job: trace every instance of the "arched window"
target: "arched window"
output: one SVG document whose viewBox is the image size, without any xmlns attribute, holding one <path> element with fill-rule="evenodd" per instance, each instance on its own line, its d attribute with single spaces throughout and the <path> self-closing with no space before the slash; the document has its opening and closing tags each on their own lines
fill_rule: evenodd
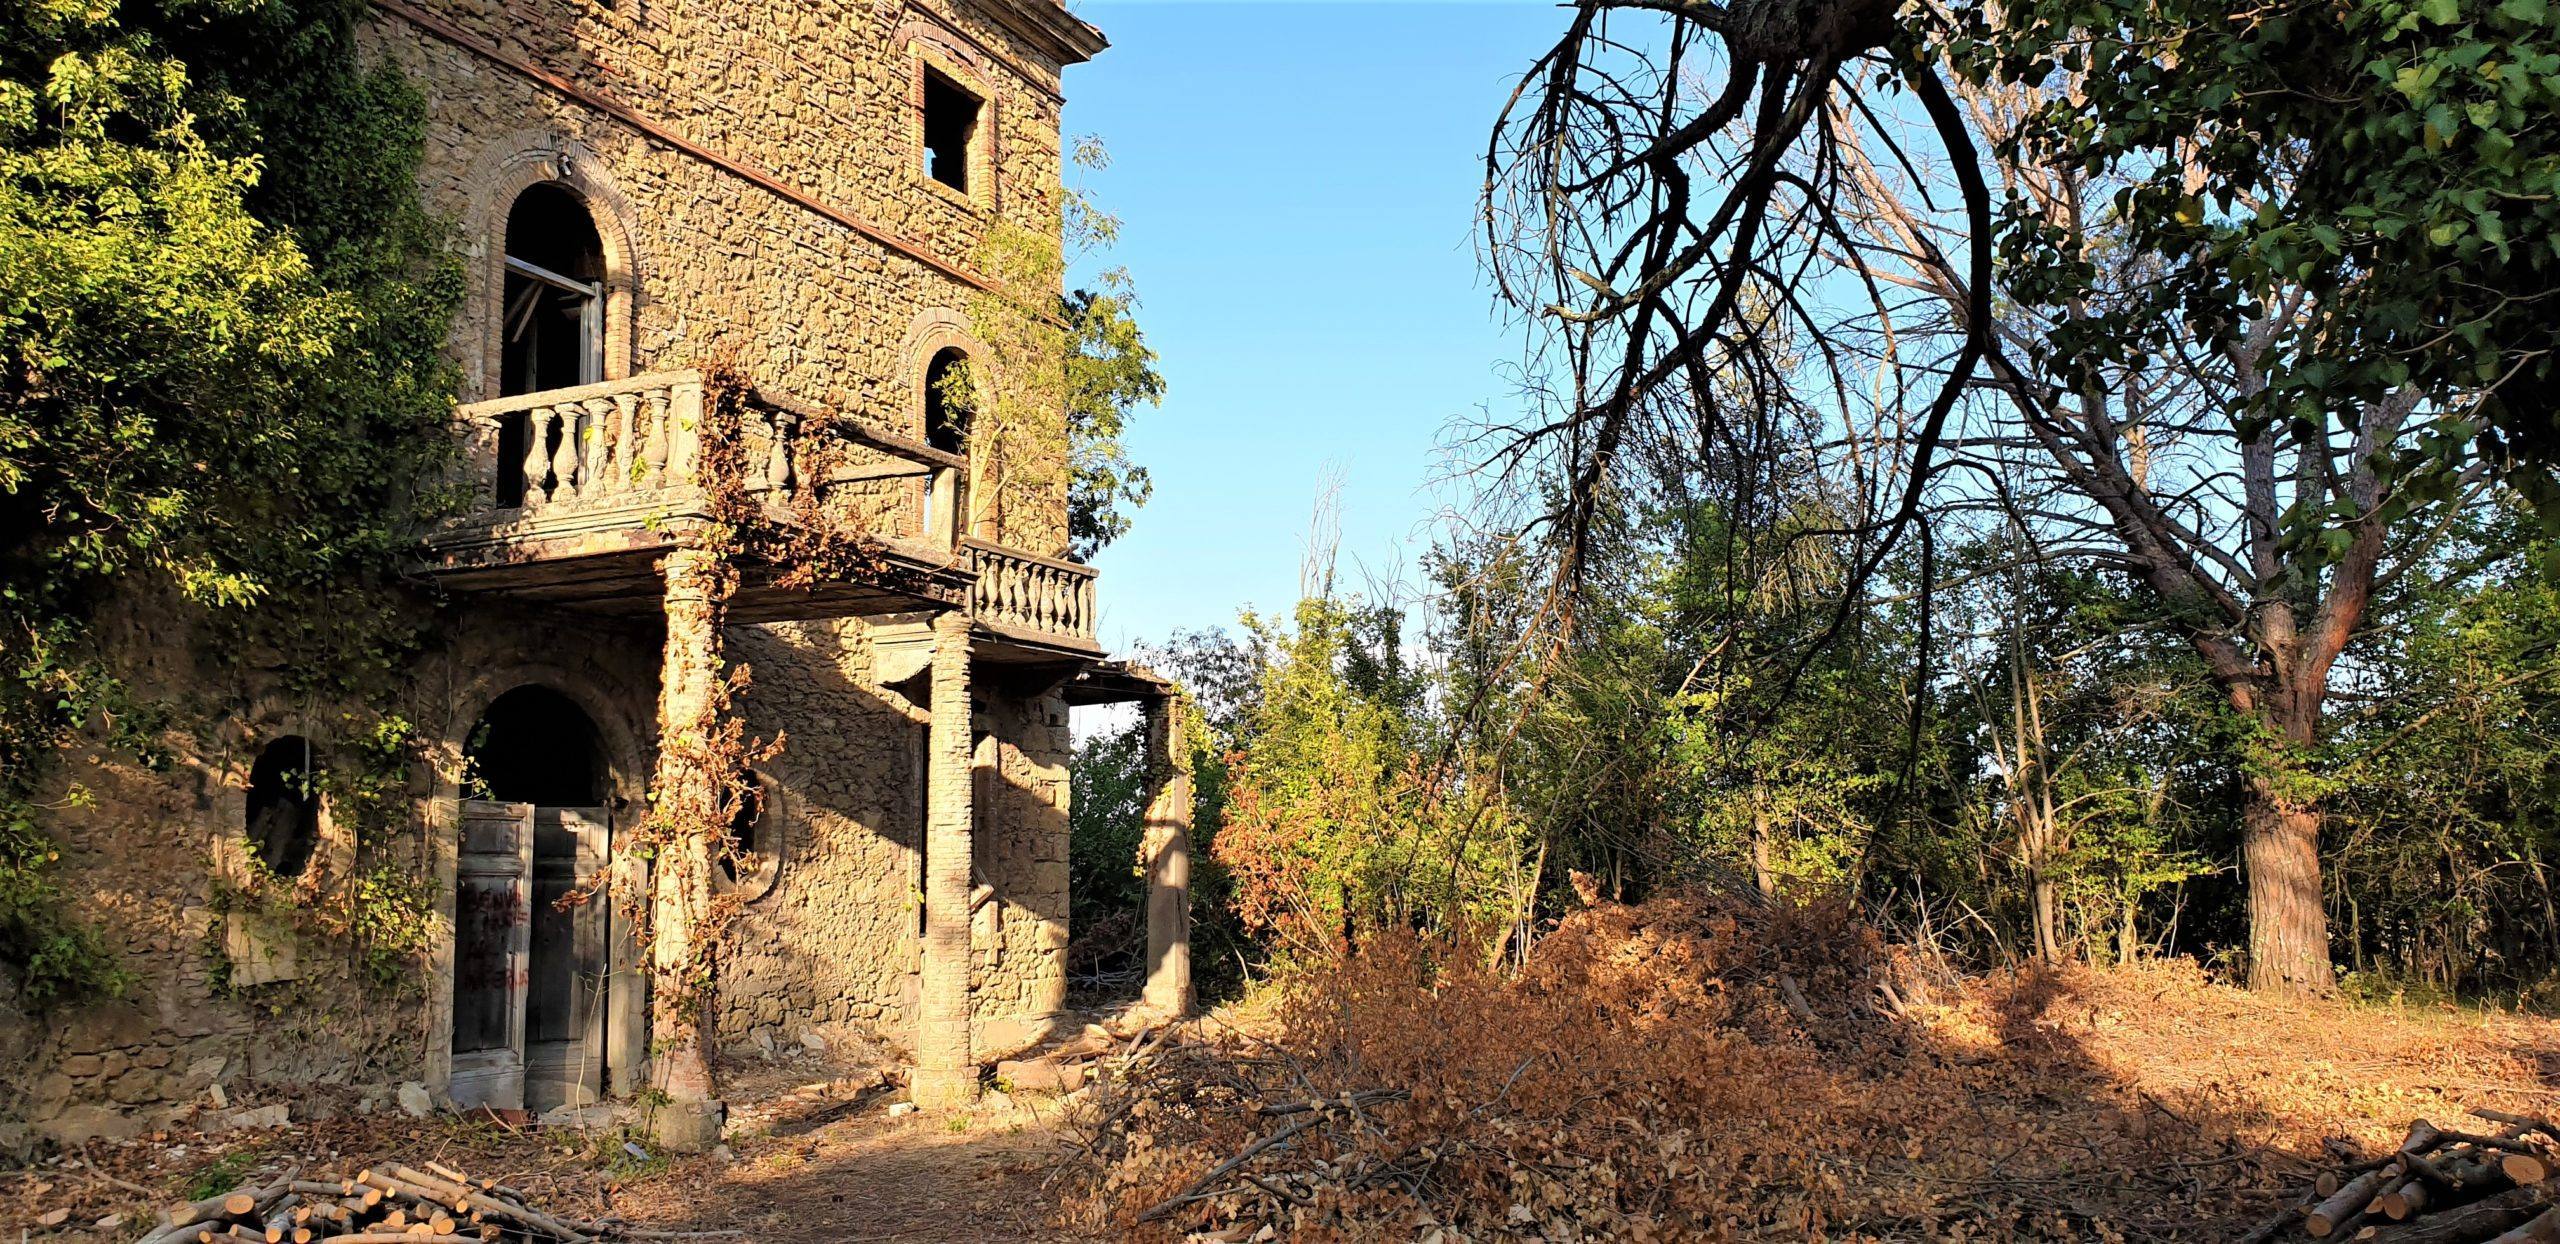
<svg viewBox="0 0 2560 1244">
<path fill-rule="evenodd" d="M 603 379 L 604 256 L 601 238 L 583 199 L 561 183 L 540 183 L 523 190 L 511 207 L 506 225 L 500 396 L 590 384 Z"/>
<path fill-rule="evenodd" d="M 270 874 L 289 880 L 300 877 L 308 868 L 318 842 L 321 806 L 317 769 L 308 739 L 289 735 L 269 743 L 252 766 L 247 800 L 245 834 L 259 862 Z"/>
<path fill-rule="evenodd" d="M 975 383 L 964 351 L 948 346 L 933 355 L 925 371 L 923 423 L 926 443 L 949 454 L 967 455 Z M 924 508 L 926 531 L 937 536 L 967 530 L 971 521 L 967 474 L 961 471 L 939 470 L 927 477 Z"/>
<path fill-rule="evenodd" d="M 924 433 L 929 446 L 957 455 L 966 451 L 970 418 L 971 384 L 966 355 L 957 347 L 943 349 L 934 355 L 926 368 L 924 398 Z"/>
</svg>

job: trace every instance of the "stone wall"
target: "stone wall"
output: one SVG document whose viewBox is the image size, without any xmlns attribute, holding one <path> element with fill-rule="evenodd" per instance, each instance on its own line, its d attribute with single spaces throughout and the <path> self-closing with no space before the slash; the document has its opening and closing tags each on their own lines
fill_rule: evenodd
<svg viewBox="0 0 2560 1244">
<path fill-rule="evenodd" d="M 0 1060 L 21 1071 L 0 1080 L 0 1134 L 24 1125 L 60 1138 L 136 1133 L 208 1099 L 218 1082 L 234 1100 L 256 1087 L 335 1085 L 384 1101 L 398 1083 L 430 1080 L 429 1051 L 448 1016 L 422 963 L 395 989 L 361 985 L 355 947 L 223 908 L 227 861 L 244 826 L 247 766 L 267 740 L 297 734 L 313 738 L 328 766 L 347 727 L 346 706 L 290 704 L 271 655 L 224 663 L 183 625 L 141 622 L 177 614 L 135 608 L 113 647 L 141 693 L 184 705 L 192 725 L 169 735 L 174 762 L 156 770 L 104 749 L 74 753 L 54 778 L 64 856 L 54 874 L 69 901 L 103 931 L 134 979 L 126 999 L 24 1015 L 0 1000 Z M 916 1017 L 922 706 L 875 681 L 874 636 L 899 629 L 848 621 L 731 627 L 728 651 L 755 679 L 742 703 L 754 734 L 785 744 L 765 765 L 781 829 L 771 886 L 746 904 L 722 971 L 720 1037 L 726 1045 L 786 1044 L 818 1025 L 856 1024 L 903 1044 Z M 597 722 L 621 824 L 644 811 L 658 643 L 654 627 L 472 604 L 446 611 L 396 710 L 421 732 L 406 822 L 358 858 L 348 827 L 324 818 L 320 884 L 341 886 L 360 863 L 434 879 L 439 855 L 433 805 L 453 795 L 465 740 L 489 702 L 524 684 L 562 690 Z M 973 994 L 984 1052 L 1002 1053 L 1033 1038 L 1064 1002 L 1068 738 L 1065 705 L 1052 694 L 1026 700 L 986 691 L 979 697 L 978 878 L 989 894 L 973 927 Z M 288 980 L 237 985 L 225 929 L 236 923 L 287 963 Z M 437 901 L 450 920 L 450 877 Z"/>
<path fill-rule="evenodd" d="M 123 999 L 30 1014 L 0 999 L 0 1054 L 23 1073 L 0 1078 L 0 1120 L 68 1138 L 139 1131 L 222 1083 L 237 1089 L 254 1082 L 381 1086 L 421 1077 L 432 1025 L 426 965 L 416 964 L 391 988 L 360 983 L 360 947 L 251 909 L 238 897 L 249 766 L 267 742 L 295 734 L 313 740 L 324 770 L 355 764 L 347 734 L 371 721 L 356 705 L 306 701 L 286 692 L 292 672 L 278 653 L 213 651 L 181 611 L 155 600 L 112 611 L 105 646 L 138 695 L 177 708 L 165 765 L 151 766 L 102 747 L 73 749 L 58 761 L 47 790 L 63 855 L 51 872 L 68 906 L 100 931 L 132 979 Z M 582 703 L 605 738 L 616 791 L 632 806 L 645 780 L 657 640 L 646 629 L 478 606 L 434 618 L 435 647 L 412 668 L 406 692 L 386 707 L 416 727 L 420 762 L 409 769 L 407 815 L 359 851 L 350 818 L 325 810 L 310 883 L 317 892 L 345 892 L 359 871 L 379 866 L 434 884 L 436 855 L 426 830 L 428 801 L 457 781 L 465 737 L 491 699 L 526 682 L 555 686 Z"/>
<path fill-rule="evenodd" d="M 720 1035 L 733 1046 L 763 1036 L 785 1044 L 811 1023 L 858 1022 L 900 1038 L 912 1017 L 917 956 L 915 877 L 921 806 L 916 781 L 921 729 L 904 711 L 897 692 L 872 685 L 867 628 L 857 623 L 799 623 L 731 629 L 729 656 L 747 665 L 754 680 L 742 703 L 754 737 L 783 739 L 783 751 L 764 765 L 782 818 L 777 868 L 769 890 L 749 902 L 733 929 L 733 950 L 722 963 Z"/>
<path fill-rule="evenodd" d="M 472 286 L 454 341 L 467 401 L 492 395 L 504 220 L 513 196 L 536 181 L 563 180 L 588 203 L 607 245 L 607 377 L 728 361 L 769 385 L 890 429 L 920 436 L 924 365 L 939 348 L 968 345 L 969 259 L 996 221 L 1042 227 L 1057 209 L 1059 49 L 987 14 L 1038 10 L 1049 0 L 667 0 L 520 5 L 494 0 L 384 0 L 362 31 L 366 50 L 401 65 L 428 99 L 425 198 L 455 222 Z M 155 769 L 103 750 L 69 753 L 52 778 L 65 898 L 104 931 L 135 979 L 126 1001 L 30 1013 L 0 984 L 0 1146 L 17 1126 L 68 1138 L 143 1130 L 225 1085 L 342 1083 L 364 1093 L 434 1076 L 450 1010 L 428 965 L 389 993 L 356 988 L 354 952 L 326 940 L 269 929 L 246 939 L 268 967 L 289 954 L 290 980 L 230 985 L 238 939 L 221 910 L 226 849 L 243 828 L 247 768 L 265 741 L 286 734 L 342 739 L 349 706 L 295 700 L 281 654 L 211 652 L 175 609 L 132 601 L 107 644 L 137 692 L 181 708 L 169 766 Z M 723 990 L 722 1040 L 780 1039 L 819 1023 L 866 1023 L 900 1039 L 916 1013 L 921 706 L 875 676 L 884 628 L 848 621 L 733 628 L 731 653 L 757 673 L 744 705 L 757 732 L 787 737 L 769 773 L 779 793 L 784 846 L 771 889 L 748 904 Z M 644 812 L 660 650 L 655 625 L 538 614 L 475 599 L 443 606 L 397 708 L 424 738 L 408 822 L 359 854 L 345 827 L 327 827 L 318 866 L 335 886 L 377 863 L 430 883 L 450 918 L 452 846 L 434 811 L 457 794 L 465 735 L 492 699 L 526 682 L 553 686 L 581 704 L 605 736 L 618 821 Z M 982 694 L 979 867 L 992 899 L 977 911 L 976 1003 L 996 1048 L 1062 1002 L 1068 740 L 1061 702 Z M 981 179 L 965 197 L 922 177 L 916 96 L 926 61 L 988 100 Z M 994 538 L 1043 554 L 1064 548 L 1062 507 L 1015 515 Z"/>
<path fill-rule="evenodd" d="M 749 666 L 753 682 L 742 703 L 754 736 L 784 739 L 783 751 L 765 765 L 783 814 L 779 866 L 768 889 L 746 904 L 724 965 L 720 1030 L 725 1045 L 786 1044 L 809 1024 L 855 1021 L 903 1043 L 916 1017 L 919 961 L 924 713 L 922 683 L 879 684 L 873 637 L 900 630 L 844 621 L 732 628 L 729 654 Z M 990 895 L 973 920 L 973 1005 L 990 1044 L 1008 1047 L 1063 1006 L 1067 900 L 1067 763 L 1070 753 L 1064 704 L 1051 695 L 1028 701 L 981 690 L 977 796 L 977 879 Z"/>
<path fill-rule="evenodd" d="M 1068 764 L 1073 753 L 1065 703 L 1052 693 L 1032 700 L 986 700 L 980 717 L 991 736 L 980 745 L 977 796 L 976 872 L 981 885 L 991 889 L 991 900 L 974 913 L 972 934 L 973 992 L 982 1029 L 981 1046 L 1003 1050 L 1033 1035 L 1025 1026 L 1061 1011 L 1066 1003 L 1065 950 L 1068 938 Z"/>
<path fill-rule="evenodd" d="M 562 180 L 586 199 L 605 238 L 609 284 L 607 378 L 729 359 L 762 382 L 908 435 L 922 435 L 923 368 L 939 348 L 968 345 L 969 284 L 959 278 L 996 221 L 1053 229 L 1059 193 L 1058 65 L 969 3 L 847 3 L 842 0 L 685 0 L 619 5 L 588 2 L 524 6 L 493 0 L 424 0 L 415 11 L 385 5 L 366 30 L 368 50 L 395 59 L 425 91 L 431 118 L 422 181 L 429 206 L 457 221 L 473 284 L 455 336 L 466 401 L 494 395 L 498 296 L 506 213 L 516 194 L 537 181 Z M 923 176 L 918 95 L 925 62 L 986 97 L 985 183 L 967 197 Z M 997 539 L 1044 554 L 1064 548 L 1061 511 L 1009 515 Z M 528 69 L 574 86 L 583 99 L 537 80 Z"/>
</svg>

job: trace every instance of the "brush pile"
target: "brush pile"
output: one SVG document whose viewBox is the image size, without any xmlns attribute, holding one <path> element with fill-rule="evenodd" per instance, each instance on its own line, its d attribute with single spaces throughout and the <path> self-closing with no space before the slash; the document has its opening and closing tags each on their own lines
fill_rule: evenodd
<svg viewBox="0 0 2560 1244">
<path fill-rule="evenodd" d="M 2552 1142 L 2560 1140 L 2560 1128 L 2541 1118 L 2475 1107 L 2471 1113 L 2499 1127 L 2491 1134 L 2442 1130 L 2423 1119 L 2413 1123 L 2401 1144 L 2390 1154 L 2323 1173 L 2299 1201 L 2243 1238 L 2245 1244 L 2290 1238 L 2365 1240 L 2393 1244 L 2550 1244 L 2560 1240 L 2560 1181 L 2555 1181 Z"/>
<path fill-rule="evenodd" d="M 344 1179 L 300 1179 L 292 1172 L 271 1181 L 169 1208 L 140 1244 L 573 1244 L 626 1238 L 669 1238 L 671 1233 L 644 1231 L 613 1222 L 593 1222 L 550 1215 L 532 1207 L 523 1193 L 491 1180 L 476 1180 L 452 1167 L 429 1161 L 424 1171 L 398 1164 L 369 1166 Z"/>
<path fill-rule="evenodd" d="M 1844 908 L 1685 892 L 1634 905 L 1597 903 L 1569 915 L 1518 964 L 1490 964 L 1481 947 L 1391 931 L 1283 979 L 1241 1023 L 1173 1029 L 1093 1062 L 1098 1081 L 1069 1115 L 1075 1143 L 1058 1170 L 1065 1225 L 1108 1238 L 1210 1241 L 1724 1239 L 2053 1241 L 2180 1244 L 2369 1239 L 2378 1244 L 2523 1244 L 2551 1226 L 2560 1143 L 2531 1112 L 2560 1029 L 2546 1020 L 2429 1014 L 2255 995 L 2209 982 L 2192 962 L 2095 971 L 2025 967 L 1960 980 L 1931 967 L 1924 951 L 1889 944 Z M 2466 1105 L 2488 1121 L 2453 1129 Z"/>
<path fill-rule="evenodd" d="M 1826 1060 L 1860 1061 L 1895 1039 L 1882 1019 L 1919 989 L 1896 976 L 1882 942 L 1837 911 L 1703 896 L 1576 912 L 1515 973 L 1461 948 L 1400 932 L 1381 932 L 1335 968 L 1286 987 L 1270 1037 L 1164 1031 L 1133 1052 L 1102 1060 L 1100 1087 L 1083 1102 L 1065 1178 L 1086 1190 L 1065 1207 L 1075 1226 L 1123 1238 L 1661 1239 L 1774 1231 L 1792 1234 L 1846 1217 L 1904 1220 L 1912 1209 L 1841 1197 L 1821 1136 L 1862 1132 L 1817 1085 Z"/>
</svg>

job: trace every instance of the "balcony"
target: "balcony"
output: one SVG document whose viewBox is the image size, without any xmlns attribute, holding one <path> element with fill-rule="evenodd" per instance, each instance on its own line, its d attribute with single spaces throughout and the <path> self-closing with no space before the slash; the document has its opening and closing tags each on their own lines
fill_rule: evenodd
<svg viewBox="0 0 2560 1244">
<path fill-rule="evenodd" d="M 465 503 L 427 536 L 424 576 L 450 592 L 488 594 L 597 614 L 646 615 L 661 608 L 657 558 L 740 503 L 770 531 L 824 527 L 824 536 L 857 538 L 878 554 L 876 568 L 843 581 L 810 582 L 777 559 L 744 556 L 730 617 L 740 622 L 890 614 L 955 607 L 970 609 L 995 661 L 1043 661 L 1094 656 L 1094 573 L 1090 568 L 955 534 L 967 469 L 966 459 L 773 393 L 752 392 L 742 405 L 732 453 L 719 454 L 706 435 L 706 383 L 699 372 L 675 371 L 463 405 L 456 410 Z M 726 510 L 712 475 L 733 470 L 737 486 Z"/>
</svg>

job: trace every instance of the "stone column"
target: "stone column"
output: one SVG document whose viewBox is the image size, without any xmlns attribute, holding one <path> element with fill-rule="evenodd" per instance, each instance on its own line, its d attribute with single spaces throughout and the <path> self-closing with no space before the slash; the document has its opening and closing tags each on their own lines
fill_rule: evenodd
<svg viewBox="0 0 2560 1244">
<path fill-rule="evenodd" d="M 1147 972 L 1142 999 L 1148 1008 L 1169 1017 L 1187 1014 L 1192 1006 L 1189 933 L 1190 857 L 1193 816 L 1193 788 L 1177 698 L 1166 694 L 1146 701 L 1147 759 L 1151 787 L 1146 808 L 1140 861 L 1148 879 L 1147 918 Z"/>
<path fill-rule="evenodd" d="M 705 1150 L 718 1142 L 723 1112 L 706 1055 L 713 986 L 694 935 L 709 892 L 710 845 L 697 828 L 718 823 L 719 782 L 714 740 L 721 698 L 723 614 L 735 572 L 717 551 L 680 547 L 663 558 L 665 633 L 659 701 L 659 742 L 651 817 L 674 832 L 662 834 L 653 863 L 652 947 L 652 1085 L 668 1097 L 655 1116 L 654 1131 L 661 1144 L 683 1153 Z"/>
<path fill-rule="evenodd" d="M 910 1098 L 922 1109 L 963 1107 L 977 1099 L 978 1074 L 971 1038 L 970 958 L 971 896 L 974 857 L 970 671 L 970 620 L 965 612 L 953 609 L 935 617 L 926 769 L 925 882 L 919 1018 Z"/>
</svg>

